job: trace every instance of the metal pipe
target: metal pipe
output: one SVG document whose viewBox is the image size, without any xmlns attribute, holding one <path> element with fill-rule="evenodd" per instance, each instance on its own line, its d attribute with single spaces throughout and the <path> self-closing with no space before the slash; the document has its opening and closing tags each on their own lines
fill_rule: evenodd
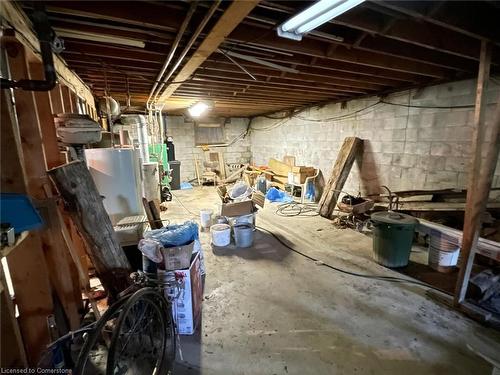
<svg viewBox="0 0 500 375">
<path fill-rule="evenodd" d="M 38 37 L 40 45 L 40 51 L 43 63 L 45 80 L 37 80 L 23 79 L 16 81 L 2 78 L 0 81 L 0 89 L 19 88 L 29 91 L 47 91 L 51 90 L 55 87 L 57 80 L 57 76 L 54 65 L 52 51 L 52 44 L 55 35 L 49 23 L 48 18 L 43 3 L 35 2 L 35 9 L 32 14 L 33 25 Z"/>
<path fill-rule="evenodd" d="M 173 68 L 172 68 L 168 74 L 163 80 L 157 92 L 154 97 L 153 101 L 155 101 L 160 94 L 163 88 L 172 75 L 182 62 L 184 58 L 187 54 L 198 37 L 201 33 L 203 29 L 217 9 L 221 2 L 221 0 L 218 0 L 213 2 L 210 8 L 203 19 L 190 39 L 188 43 L 182 52 Z"/>
<path fill-rule="evenodd" d="M 169 54 L 162 67 L 154 83 L 153 87 L 150 92 L 147 102 L 147 107 L 151 101 L 152 97 L 155 93 L 158 86 L 158 82 L 160 81 L 164 74 L 173 57 L 182 37 L 183 36 L 191 18 L 195 11 L 197 6 L 197 1 L 192 2 L 187 14 L 178 32 L 170 50 Z"/>
</svg>

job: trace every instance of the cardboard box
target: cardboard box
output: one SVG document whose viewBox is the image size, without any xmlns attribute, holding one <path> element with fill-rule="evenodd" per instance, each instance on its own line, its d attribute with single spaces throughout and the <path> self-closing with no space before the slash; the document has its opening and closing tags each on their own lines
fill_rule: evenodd
<svg viewBox="0 0 500 375">
<path fill-rule="evenodd" d="M 255 210 L 254 202 L 251 200 L 246 201 L 236 202 L 223 204 L 221 208 L 221 215 L 230 217 L 237 216 L 248 215 L 254 212 Z"/>
<path fill-rule="evenodd" d="M 253 193 L 250 200 L 238 202 L 233 202 L 229 197 L 227 193 L 227 189 L 225 185 L 217 187 L 217 191 L 223 203 L 221 209 L 221 215 L 231 217 L 247 215 L 251 214 L 257 211 L 256 206 L 264 207 L 265 198 L 263 194 L 257 191 Z"/>
<path fill-rule="evenodd" d="M 166 272 L 168 280 L 176 280 L 175 286 L 170 286 L 165 293 L 168 299 L 172 301 L 172 314 L 177 327 L 177 332 L 182 335 L 192 335 L 195 331 L 201 319 L 201 310 L 203 297 L 203 293 L 200 263 L 200 256 L 198 252 L 191 262 L 189 269 L 183 269 Z"/>
<path fill-rule="evenodd" d="M 194 240 L 192 242 L 186 245 L 174 247 L 167 247 L 169 248 L 162 247 L 160 250 L 162 254 L 164 260 L 165 270 L 170 271 L 172 270 L 188 268 L 190 266 L 192 251 L 193 253 Z"/>
<path fill-rule="evenodd" d="M 288 183 L 295 184 L 304 184 L 307 177 L 315 176 L 316 170 L 314 167 L 297 166 L 293 166 L 295 167 L 292 167 L 292 171 L 288 174 Z"/>
</svg>

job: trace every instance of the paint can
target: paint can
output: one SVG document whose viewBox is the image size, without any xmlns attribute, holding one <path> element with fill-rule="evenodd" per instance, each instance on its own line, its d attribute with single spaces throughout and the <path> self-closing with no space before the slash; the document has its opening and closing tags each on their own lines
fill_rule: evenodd
<svg viewBox="0 0 500 375">
<path fill-rule="evenodd" d="M 212 217 L 213 211 L 210 209 L 204 209 L 200 210 L 200 219 L 201 227 L 204 229 L 209 229 L 212 223 Z"/>
<path fill-rule="evenodd" d="M 210 231 L 212 236 L 212 245 L 220 247 L 224 247 L 230 244 L 231 235 L 231 227 L 227 224 L 215 224 L 210 227 Z"/>
<path fill-rule="evenodd" d="M 460 252 L 460 247 L 456 238 L 451 237 L 437 231 L 432 231 L 430 238 L 428 263 L 431 268 L 443 273 L 448 273 L 453 271 L 457 265 Z"/>
<path fill-rule="evenodd" d="M 253 231 L 254 228 L 252 224 L 244 223 L 242 224 L 237 224 L 233 227 L 234 231 L 234 235 L 236 246 L 240 248 L 244 248 L 252 246 L 254 234 Z"/>
</svg>

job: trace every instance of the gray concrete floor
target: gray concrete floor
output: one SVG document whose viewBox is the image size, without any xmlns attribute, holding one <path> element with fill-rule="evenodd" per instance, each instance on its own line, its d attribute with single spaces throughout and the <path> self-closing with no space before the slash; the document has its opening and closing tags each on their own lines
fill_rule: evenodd
<svg viewBox="0 0 500 375">
<path fill-rule="evenodd" d="M 477 333 L 486 334 L 500 344 L 500 338 L 496 333 L 437 303 L 427 297 L 423 288 L 354 277 L 336 272 L 292 252 L 264 231 L 256 231 L 254 247 L 246 249 L 234 248 L 212 249 L 209 233 L 201 233 L 207 272 L 202 321 L 196 335 L 181 337 L 182 359 L 177 355 L 175 374 L 464 374 L 491 374 L 491 366 L 466 348 L 467 338 Z M 371 260 L 371 238 L 355 231 L 335 229 L 330 221 L 320 217 L 306 218 L 286 218 L 275 215 L 276 205 L 268 203 L 257 215 L 257 225 L 272 231 L 292 246 L 326 263 L 361 273 L 395 276 L 402 276 L 377 264 Z M 218 208 L 219 200 L 213 186 L 174 192 L 174 200 L 162 216 L 176 223 L 192 218 L 198 221 L 198 213 L 201 208 Z"/>
</svg>

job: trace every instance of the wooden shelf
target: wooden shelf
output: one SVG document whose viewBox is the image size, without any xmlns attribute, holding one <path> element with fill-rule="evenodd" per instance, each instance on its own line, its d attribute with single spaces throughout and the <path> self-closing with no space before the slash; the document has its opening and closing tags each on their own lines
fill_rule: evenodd
<svg viewBox="0 0 500 375">
<path fill-rule="evenodd" d="M 21 232 L 21 233 L 16 240 L 16 241 L 12 246 L 8 246 L 1 249 L 0 252 L 0 256 L 2 257 L 6 257 L 13 251 L 27 238 L 29 233 L 28 231 L 23 231 L 25 232 Z"/>
</svg>

